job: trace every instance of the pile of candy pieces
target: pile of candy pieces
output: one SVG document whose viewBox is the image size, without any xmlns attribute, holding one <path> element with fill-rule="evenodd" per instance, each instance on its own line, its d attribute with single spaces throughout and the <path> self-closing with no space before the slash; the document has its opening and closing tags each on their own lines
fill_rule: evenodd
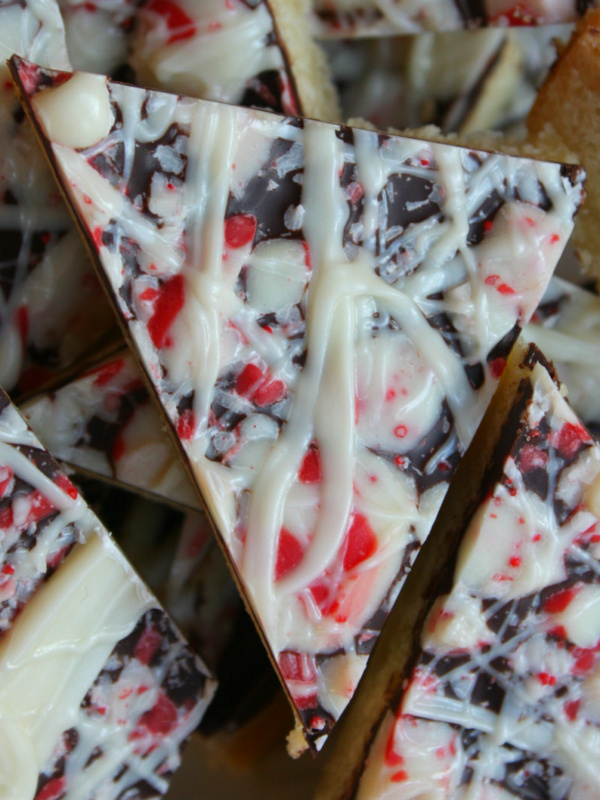
<svg viewBox="0 0 600 800">
<path fill-rule="evenodd" d="M 240 799 L 272 794 L 264 761 L 285 748 L 296 757 L 309 748 L 316 758 L 284 762 L 283 776 L 296 775 L 298 798 L 310 796 L 322 768 L 339 757 L 324 746 L 357 689 L 393 607 L 406 603 L 404 588 L 520 336 L 536 342 L 553 364 L 589 434 L 561 405 L 553 378 L 532 378 L 536 400 L 514 459 L 524 478 L 510 477 L 521 517 L 545 523 L 516 540 L 505 511 L 497 514 L 509 529 L 486 578 L 475 574 L 468 598 L 440 600 L 414 655 L 414 674 L 391 733 L 377 734 L 364 780 L 322 797 L 405 798 L 443 791 L 445 797 L 595 798 L 600 782 L 577 748 L 596 732 L 591 683 L 598 638 L 579 619 L 596 606 L 593 522 L 580 529 L 584 488 L 594 483 L 592 434 L 600 429 L 596 334 L 600 324 L 600 301 L 579 275 L 578 255 L 593 277 L 593 258 L 567 245 L 587 188 L 577 154 L 526 134 L 526 117 L 555 54 L 553 37 L 568 38 L 582 7 L 437 4 L 373 3 L 206 0 L 74 3 L 0 1 L 0 54 L 8 60 L 0 91 L 0 277 L 0 382 L 24 416 L 5 397 L 0 420 L 1 561 L 0 594 L 0 732 L 10 745 L 0 784 L 14 798 L 145 798 L 165 795 L 188 736 L 200 761 L 217 754 L 234 774 L 245 763 Z M 225 796 L 228 777 L 208 780 L 201 766 L 174 790 L 194 798 Z M 83 492 L 201 657 L 196 656 L 82 499 Z M 529 538 L 560 539 L 566 526 L 569 540 L 530 551 Z M 531 707 L 529 730 L 510 714 L 526 701 Z M 580 34 L 593 26 L 594 10 L 579 25 Z M 552 665 L 531 673 L 537 656 Z M 293 714 L 278 705 L 282 687 Z"/>
</svg>

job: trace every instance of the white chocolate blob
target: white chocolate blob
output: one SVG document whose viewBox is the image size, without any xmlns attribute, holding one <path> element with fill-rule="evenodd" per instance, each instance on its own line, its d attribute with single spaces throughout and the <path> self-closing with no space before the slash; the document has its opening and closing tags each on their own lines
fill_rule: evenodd
<svg viewBox="0 0 600 800">
<path fill-rule="evenodd" d="M 60 86 L 49 89 L 35 97 L 35 109 L 57 143 L 78 149 L 92 146 L 107 136 L 114 122 L 114 114 L 111 108 L 106 79 L 102 76 L 78 72 Z M 76 114 L 81 123 L 75 127 L 72 123 L 71 113 Z"/>
</svg>

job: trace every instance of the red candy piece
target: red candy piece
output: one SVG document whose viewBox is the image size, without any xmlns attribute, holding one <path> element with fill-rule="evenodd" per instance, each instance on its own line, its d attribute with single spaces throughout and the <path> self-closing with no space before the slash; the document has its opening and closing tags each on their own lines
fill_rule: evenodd
<svg viewBox="0 0 600 800">
<path fill-rule="evenodd" d="M 139 300 L 151 302 L 155 300 L 159 293 L 157 289 L 152 287 L 148 287 L 141 292 L 139 296 Z"/>
<path fill-rule="evenodd" d="M 544 685 L 554 686 L 556 683 L 556 677 L 546 672 L 539 672 L 538 675 L 538 679 L 541 684 Z"/>
<path fill-rule="evenodd" d="M 307 695 L 303 694 L 297 694 L 293 695 L 294 699 L 294 703 L 298 709 L 302 710 L 305 709 L 314 708 L 317 703 L 317 697 L 316 693 L 311 693 Z"/>
<path fill-rule="evenodd" d="M 102 239 L 103 231 L 100 226 L 96 226 L 91 234 L 94 244 L 98 250 L 102 245 Z"/>
<path fill-rule="evenodd" d="M 65 787 L 65 778 L 63 775 L 62 777 L 54 778 L 45 783 L 39 792 L 35 797 L 35 800 L 57 800 L 63 795 Z"/>
<path fill-rule="evenodd" d="M 302 241 L 302 243 L 305 255 L 305 264 L 309 270 L 312 270 L 312 262 L 311 255 L 308 243 L 306 241 Z"/>
<path fill-rule="evenodd" d="M 501 357 L 494 359 L 489 361 L 489 366 L 490 372 L 493 378 L 498 379 L 500 378 L 503 372 L 506 365 L 506 360 Z"/>
<path fill-rule="evenodd" d="M 236 392 L 242 396 L 249 396 L 262 380 L 264 376 L 262 371 L 256 364 L 248 364 L 237 377 L 235 387 Z"/>
<path fill-rule="evenodd" d="M 501 283 L 497 288 L 497 290 L 500 294 L 505 295 L 512 295 L 516 293 L 514 289 L 506 283 Z"/>
<path fill-rule="evenodd" d="M 154 345 L 158 348 L 165 346 L 169 329 L 184 305 L 184 286 L 182 274 L 177 274 L 168 279 L 161 287 L 154 308 L 153 314 L 148 323 L 148 331 Z"/>
<path fill-rule="evenodd" d="M 574 648 L 572 653 L 575 658 L 575 662 L 572 671 L 574 675 L 584 675 L 590 672 L 590 670 L 594 667 L 595 661 L 595 651 L 592 649 Z"/>
<path fill-rule="evenodd" d="M 54 505 L 38 491 L 34 491 L 29 497 L 30 504 L 29 513 L 27 514 L 26 523 L 29 524 L 39 521 L 43 519 L 56 509 Z"/>
<path fill-rule="evenodd" d="M 12 526 L 13 522 L 13 515 L 12 506 L 8 506 L 0 511 L 0 530 L 6 530 Z"/>
<path fill-rule="evenodd" d="M 225 220 L 224 236 L 226 245 L 231 248 L 236 249 L 244 246 L 250 243 L 254 238 L 256 230 L 257 224 L 256 218 L 251 215 L 235 215 Z"/>
<path fill-rule="evenodd" d="M 377 539 L 366 517 L 362 514 L 356 513 L 354 516 L 350 527 L 347 536 L 346 550 L 344 555 L 343 564 L 345 571 L 350 570 L 373 555 L 377 548 Z"/>
<path fill-rule="evenodd" d="M 311 445 L 303 459 L 299 472 L 299 479 L 301 483 L 310 484 L 319 483 L 322 477 L 320 460 L 318 451 L 316 447 Z"/>
<path fill-rule="evenodd" d="M 326 603 L 329 597 L 330 590 L 326 584 L 322 582 L 318 582 L 310 585 L 310 592 L 316 604 L 322 612 L 326 615 L 329 613 L 329 609 L 326 607 Z"/>
<path fill-rule="evenodd" d="M 0 470 L 0 498 L 4 497 L 5 493 L 8 491 L 11 484 L 14 473 L 7 467 L 2 467 Z"/>
<path fill-rule="evenodd" d="M 193 411 L 190 409 L 185 409 L 181 415 L 177 423 L 177 434 L 182 441 L 190 441 L 193 437 L 195 429 L 195 417 Z"/>
<path fill-rule="evenodd" d="M 386 743 L 385 754 L 385 762 L 388 766 L 393 767 L 400 765 L 404 762 L 404 757 L 394 751 L 395 728 L 392 729 Z"/>
<path fill-rule="evenodd" d="M 160 693 L 157 701 L 153 708 L 143 714 L 138 723 L 138 731 L 133 732 L 130 738 L 138 738 L 142 734 L 138 733 L 140 729 L 144 729 L 152 734 L 159 735 L 166 735 L 173 729 L 177 722 L 177 710 L 173 703 L 162 693 Z"/>
<path fill-rule="evenodd" d="M 136 644 L 134 651 L 135 656 L 142 664 L 147 665 L 152 659 L 160 645 L 162 640 L 161 634 L 153 628 L 146 628 Z"/>
<path fill-rule="evenodd" d="M 565 458 L 572 458 L 579 449 L 582 443 L 590 441 L 590 436 L 587 431 L 582 425 L 566 422 L 557 433 L 554 440 L 554 445 Z"/>
<path fill-rule="evenodd" d="M 578 715 L 580 704 L 580 700 L 571 700 L 566 702 L 564 706 L 565 714 L 570 721 L 574 721 Z"/>
<path fill-rule="evenodd" d="M 313 666 L 308 655 L 292 651 L 283 651 L 279 657 L 279 664 L 282 675 L 286 681 L 296 681 L 306 683 L 314 681 L 316 677 Z"/>
<path fill-rule="evenodd" d="M 237 377 L 235 387 L 236 392 L 240 395 L 246 397 L 257 404 L 260 407 L 268 406 L 280 401 L 286 395 L 286 385 L 279 379 L 271 380 L 266 372 L 265 374 L 256 364 L 248 364 Z"/>
<path fill-rule="evenodd" d="M 275 569 L 275 580 L 278 581 L 295 568 L 300 562 L 303 556 L 303 550 L 299 541 L 286 528 L 282 528 L 280 532 Z"/>
<path fill-rule="evenodd" d="M 146 8 L 158 14 L 165 19 L 168 29 L 175 32 L 167 39 L 168 44 L 193 37 L 196 32 L 196 27 L 194 22 L 185 12 L 181 7 L 171 0 L 149 0 L 146 6 Z"/>
<path fill-rule="evenodd" d="M 278 402 L 284 398 L 286 393 L 286 388 L 284 382 L 277 379 L 264 384 L 257 389 L 253 394 L 252 398 L 258 406 L 262 407 L 272 405 Z"/>
<path fill-rule="evenodd" d="M 543 608 L 544 611 L 549 614 L 554 614 L 563 612 L 568 606 L 577 593 L 576 588 L 569 588 L 555 593 L 551 595 L 544 601 Z"/>
<path fill-rule="evenodd" d="M 73 499 L 76 499 L 78 496 L 78 490 L 65 475 L 61 473 L 55 479 L 55 483 L 67 494 Z"/>
<path fill-rule="evenodd" d="M 522 449 L 520 457 L 520 468 L 524 473 L 528 473 L 538 468 L 544 468 L 548 460 L 548 454 L 531 444 L 526 444 Z"/>
<path fill-rule="evenodd" d="M 529 26 L 535 22 L 535 17 L 522 6 L 518 4 L 513 7 L 497 15 L 490 17 L 489 24 L 496 25 L 499 21 L 503 24 L 513 27 Z"/>
<path fill-rule="evenodd" d="M 119 359 L 100 368 L 96 371 L 96 376 L 93 382 L 97 387 L 102 387 L 109 383 L 113 377 L 117 375 L 120 372 L 124 365 L 124 359 Z"/>
</svg>

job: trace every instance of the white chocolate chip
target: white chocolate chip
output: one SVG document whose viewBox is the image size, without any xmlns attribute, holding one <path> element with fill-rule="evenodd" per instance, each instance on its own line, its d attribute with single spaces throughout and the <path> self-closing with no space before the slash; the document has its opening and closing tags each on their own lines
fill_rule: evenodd
<svg viewBox="0 0 600 800">
<path fill-rule="evenodd" d="M 587 648 L 595 646 L 600 639 L 600 597 L 595 587 L 584 586 L 568 605 L 564 612 L 557 616 L 557 622 L 566 628 L 568 638 L 579 647 Z"/>
<path fill-rule="evenodd" d="M 69 80 L 55 88 L 44 90 L 35 95 L 32 102 L 35 112 L 43 127 L 47 136 L 55 143 L 75 148 L 86 148 L 92 146 L 105 137 L 110 131 L 114 122 L 107 85 L 107 79 L 103 76 L 76 72 Z M 77 125 L 72 124 L 73 117 L 79 121 Z"/>
</svg>

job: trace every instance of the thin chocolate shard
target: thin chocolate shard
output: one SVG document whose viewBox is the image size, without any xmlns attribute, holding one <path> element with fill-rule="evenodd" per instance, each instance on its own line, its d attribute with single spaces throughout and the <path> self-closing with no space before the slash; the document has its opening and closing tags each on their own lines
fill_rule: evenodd
<svg viewBox="0 0 600 800">
<path fill-rule="evenodd" d="M 401 701 L 386 712 L 373 743 L 355 796 L 357 800 L 388 797 L 407 798 L 418 794 L 459 798 L 467 790 L 473 797 L 541 798 L 595 797 L 600 789 L 600 779 L 593 755 L 598 734 L 596 683 L 600 632 L 595 611 L 600 598 L 600 448 L 575 415 L 541 361 L 529 361 L 501 429 L 488 432 L 497 442 L 492 471 L 478 477 L 474 487 L 480 503 L 454 521 L 462 538 L 449 587 L 443 584 L 421 633 L 420 647 L 410 679 L 405 683 Z M 547 491 L 543 497 L 528 479 L 534 470 L 544 470 Z"/>
<path fill-rule="evenodd" d="M 459 459 L 482 416 L 518 327 L 530 317 L 571 229 L 572 218 L 582 198 L 581 182 L 571 183 L 557 165 L 512 158 L 143 91 L 81 73 L 69 77 L 20 61 L 13 62 L 14 72 L 60 178 L 210 511 L 309 741 L 319 748 L 351 697 L 370 656 L 355 646 L 381 609 L 386 617 L 406 575 L 405 561 L 425 539 Z M 97 98 L 99 112 L 87 132 L 59 125 L 64 112 L 89 91 Z M 468 244 L 469 221 L 495 191 L 503 202 L 478 242 Z M 122 172 L 104 168 L 99 155 L 122 143 Z M 129 191 L 131 181 L 152 188 L 144 198 Z M 163 146 L 164 131 L 177 129 L 172 146 Z M 140 143 L 154 158 L 133 159 Z M 185 162 L 185 172 L 174 177 L 173 162 Z M 134 164 L 152 173 L 132 176 Z M 383 216 L 379 198 L 388 198 Z"/>
<path fill-rule="evenodd" d="M 1 567 L 0 726 L 7 762 L 2 775 L 14 797 L 23 800 L 78 797 L 139 800 L 165 794 L 170 777 L 180 762 L 180 750 L 198 724 L 216 686 L 201 661 L 193 654 L 160 605 L 136 575 L 103 526 L 12 405 L 5 401 L 0 413 L 1 533 Z"/>
</svg>

